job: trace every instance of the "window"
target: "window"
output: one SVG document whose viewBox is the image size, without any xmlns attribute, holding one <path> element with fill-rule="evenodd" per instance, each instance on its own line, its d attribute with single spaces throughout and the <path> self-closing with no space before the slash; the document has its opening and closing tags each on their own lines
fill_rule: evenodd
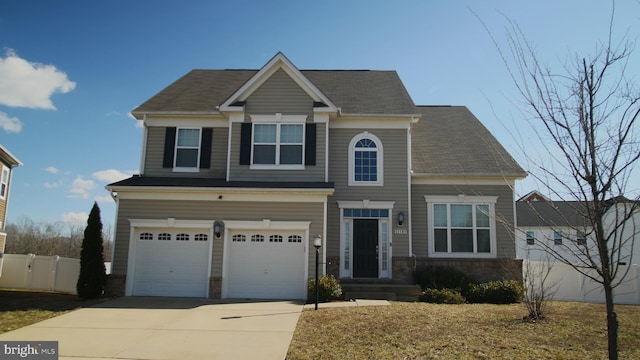
<svg viewBox="0 0 640 360">
<path fill-rule="evenodd" d="M 561 245 L 563 244 L 562 237 L 562 232 L 558 231 L 554 231 L 553 236 L 554 241 L 554 245 Z"/>
<path fill-rule="evenodd" d="M 140 240 L 153 240 L 153 234 L 146 232 L 145 233 L 141 233 L 139 237 Z"/>
<path fill-rule="evenodd" d="M 194 241 L 208 241 L 208 235 L 206 234 L 196 234 L 194 237 Z"/>
<path fill-rule="evenodd" d="M 302 237 L 298 235 L 290 235 L 288 238 L 288 242 L 291 243 L 301 243 L 302 241 Z"/>
<path fill-rule="evenodd" d="M 280 235 L 270 235 L 269 240 L 269 242 L 279 242 L 279 243 L 283 242 L 283 237 Z"/>
<path fill-rule="evenodd" d="M 535 243 L 535 232 L 533 231 L 527 231 L 526 234 L 526 239 L 527 245 L 534 245 Z"/>
<path fill-rule="evenodd" d="M 158 234 L 158 240 L 161 240 L 166 241 L 171 240 L 171 234 L 167 233 L 160 233 L 162 234 Z"/>
<path fill-rule="evenodd" d="M 195 129 L 177 128 L 177 135 L 176 145 L 175 168 L 198 168 L 200 141 L 200 129 Z"/>
<path fill-rule="evenodd" d="M 251 236 L 251 242 L 264 242 L 264 235 L 260 235 L 256 234 Z"/>
<path fill-rule="evenodd" d="M 587 242 L 586 241 L 586 236 L 584 232 L 582 231 L 577 231 L 576 238 L 577 245 L 586 246 Z"/>
<path fill-rule="evenodd" d="M 381 141 L 375 135 L 365 132 L 354 137 L 351 141 L 349 147 L 349 185 L 370 185 L 379 186 L 383 185 L 383 150 Z"/>
<path fill-rule="evenodd" d="M 427 203 L 428 220 L 429 252 L 430 256 L 439 257 L 455 256 L 462 257 L 496 257 L 495 216 L 495 203 L 498 197 L 468 196 L 461 195 L 459 196 L 424 196 Z"/>
<path fill-rule="evenodd" d="M 176 240 L 179 241 L 188 241 L 189 239 L 189 234 L 181 233 L 180 233 L 176 235 Z"/>
<path fill-rule="evenodd" d="M 213 128 L 185 128 L 167 127 L 165 133 L 164 153 L 162 163 L 162 168 L 171 168 L 176 172 L 194 172 L 211 167 L 211 155 Z"/>
<path fill-rule="evenodd" d="M 283 115 L 279 113 L 275 115 L 266 115 L 252 116 L 252 131 L 251 164 L 252 168 L 274 168 L 303 169 L 305 162 L 305 128 L 306 116 L 290 115 Z"/>
<path fill-rule="evenodd" d="M 234 236 L 233 234 L 232 241 L 235 242 L 246 242 L 246 236 L 242 234 L 235 234 Z"/>
<path fill-rule="evenodd" d="M 1 167 L 2 171 L 0 178 L 0 198 L 5 199 L 7 195 L 8 190 L 9 170 L 9 169 L 3 166 Z"/>
</svg>

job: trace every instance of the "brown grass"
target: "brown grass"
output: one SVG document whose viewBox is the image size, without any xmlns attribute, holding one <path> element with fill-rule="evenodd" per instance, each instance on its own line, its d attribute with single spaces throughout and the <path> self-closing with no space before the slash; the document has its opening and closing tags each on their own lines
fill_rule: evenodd
<svg viewBox="0 0 640 360">
<path fill-rule="evenodd" d="M 336 308 L 304 311 L 299 321 L 286 359 L 516 359 L 602 359 L 607 357 L 607 342 L 604 304 L 552 302 L 548 319 L 534 323 L 521 320 L 526 311 L 523 304 L 505 305 L 471 304 L 465 305 L 446 305 L 393 302 L 391 306 Z M 620 359 L 640 359 L 640 307 L 618 305 L 616 309 L 620 323 L 619 336 Z"/>
<path fill-rule="evenodd" d="M 63 314 L 76 309 L 97 304 L 98 303 L 104 301 L 104 299 L 92 300 L 82 300 L 75 295 L 55 293 L 17 290 L 0 290 L 0 333 L 11 331 L 26 326 Z"/>
</svg>

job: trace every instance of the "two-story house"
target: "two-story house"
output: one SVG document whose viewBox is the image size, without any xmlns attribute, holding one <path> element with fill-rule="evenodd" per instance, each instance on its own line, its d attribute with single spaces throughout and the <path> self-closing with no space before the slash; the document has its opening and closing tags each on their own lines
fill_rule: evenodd
<svg viewBox="0 0 640 360">
<path fill-rule="evenodd" d="M 416 106 L 395 71 L 299 70 L 280 52 L 259 70 L 193 70 L 133 110 L 132 115 L 145 123 L 140 174 L 106 186 L 118 204 L 112 272 L 108 285 L 110 292 L 122 295 L 178 296 L 222 298 L 306 298 L 306 280 L 313 277 L 315 262 L 314 236 L 322 237 L 320 262 L 323 271 L 345 280 L 362 279 L 370 281 L 410 283 L 414 268 L 428 264 L 455 266 L 485 278 L 520 276 L 513 236 L 514 205 L 513 184 L 526 174 L 496 140 L 465 107 Z M 508 263 L 515 272 L 504 275 Z"/>
<path fill-rule="evenodd" d="M 12 170 L 15 167 L 23 164 L 0 143 L 0 277 L 2 274 L 2 266 L 6 240 L 6 235 L 5 231 L 7 211 L 9 200 L 9 193 L 11 180 Z"/>
</svg>

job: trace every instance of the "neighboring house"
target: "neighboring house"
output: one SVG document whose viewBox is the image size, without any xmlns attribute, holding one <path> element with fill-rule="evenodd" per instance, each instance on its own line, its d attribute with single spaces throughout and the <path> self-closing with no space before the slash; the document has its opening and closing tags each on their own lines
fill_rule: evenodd
<svg viewBox="0 0 640 360">
<path fill-rule="evenodd" d="M 117 212 L 113 264 L 107 290 L 119 295 L 182 296 L 221 298 L 306 298 L 306 280 L 314 276 L 315 260 L 313 236 L 322 235 L 321 272 L 335 275 L 343 281 L 362 280 L 372 283 L 411 283 L 413 270 L 418 266 L 433 265 L 454 266 L 484 279 L 521 278 L 521 262 L 515 260 L 513 184 L 527 175 L 466 107 L 416 106 L 395 71 L 299 70 L 280 52 L 259 70 L 193 70 L 132 111 L 132 115 L 145 123 L 140 174 L 107 186 L 117 203 Z"/>
<path fill-rule="evenodd" d="M 5 225 L 6 227 L 6 218 L 9 200 L 9 193 L 11 180 L 12 170 L 15 167 L 23 164 L 0 143 L 0 277 L 2 273 L 2 266 L 6 240 Z"/>
<path fill-rule="evenodd" d="M 594 231 L 588 220 L 583 202 L 575 201 L 553 201 L 534 190 L 520 199 L 516 202 L 517 216 L 517 231 L 516 235 L 517 253 L 517 258 L 538 261 L 555 261 L 560 257 L 570 263 L 577 263 L 586 257 L 581 254 L 588 250 L 594 259 L 598 259 L 598 253 L 592 232 Z M 637 264 L 640 260 L 640 246 L 633 246 L 634 238 L 640 234 L 640 207 L 632 201 L 622 197 L 617 197 L 609 200 L 605 203 L 606 209 L 603 219 L 604 230 L 605 234 L 616 234 L 610 241 L 623 249 L 619 261 L 623 265 Z M 628 220 L 616 231 L 613 226 L 628 213 L 632 214 Z"/>
</svg>

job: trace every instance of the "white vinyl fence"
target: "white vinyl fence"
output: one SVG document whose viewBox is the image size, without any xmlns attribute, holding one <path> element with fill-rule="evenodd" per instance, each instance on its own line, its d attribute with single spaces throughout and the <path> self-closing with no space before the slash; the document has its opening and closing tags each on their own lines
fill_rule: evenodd
<svg viewBox="0 0 640 360">
<path fill-rule="evenodd" d="M 523 278 L 527 276 L 527 269 L 529 269 L 529 276 L 537 277 L 533 280 L 539 284 L 541 275 L 546 267 L 552 266 L 548 277 L 544 285 L 553 300 L 575 301 L 584 302 L 605 303 L 605 297 L 602 285 L 597 283 L 576 271 L 571 266 L 557 262 L 553 263 L 538 261 L 523 260 Z M 639 265 L 635 264 L 630 266 L 620 266 L 620 274 L 623 274 L 627 267 L 629 271 L 624 281 L 614 289 L 614 302 L 617 304 L 633 304 L 640 305 L 640 270 Z"/>
<path fill-rule="evenodd" d="M 4 254 L 2 272 L 0 278 L 0 288 L 7 288 L 52 291 L 70 293 L 76 294 L 76 285 L 80 269 L 80 260 L 55 256 L 39 256 L 31 254 L 27 255 L 8 254 Z"/>
</svg>

